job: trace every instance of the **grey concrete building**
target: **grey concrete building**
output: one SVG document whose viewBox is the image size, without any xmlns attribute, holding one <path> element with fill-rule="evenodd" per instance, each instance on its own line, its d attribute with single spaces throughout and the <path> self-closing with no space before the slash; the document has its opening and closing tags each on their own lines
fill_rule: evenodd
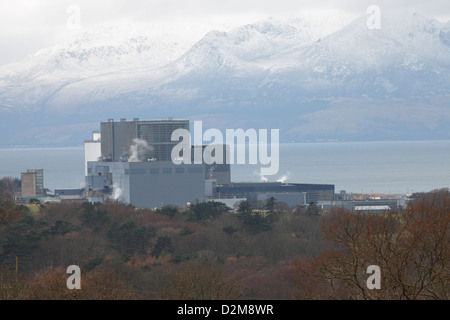
<svg viewBox="0 0 450 320">
<path fill-rule="evenodd" d="M 395 199 L 370 199 L 366 200 L 339 200 L 321 204 L 322 209 L 341 208 L 346 209 L 350 211 L 370 213 L 382 213 L 390 211 L 392 212 L 396 212 L 400 209 L 400 205 L 399 200 Z"/>
<path fill-rule="evenodd" d="M 228 185 L 217 186 L 215 192 L 216 198 L 246 198 L 249 202 L 253 203 L 273 197 L 280 201 L 286 202 L 288 205 L 292 206 L 308 204 L 312 202 L 318 203 L 322 201 L 333 201 L 334 197 L 335 185 L 307 184 L 273 182 L 249 182 L 247 183 L 232 183 Z"/>
<path fill-rule="evenodd" d="M 163 161 L 167 161 L 171 160 L 171 153 L 173 148 L 178 142 L 171 141 L 172 132 L 177 129 L 185 129 L 189 131 L 189 120 L 140 120 L 136 118 L 132 120 L 121 119 L 119 122 L 111 119 L 107 122 L 100 123 L 101 147 L 101 155 L 103 160 L 115 162 L 118 161 L 126 161 L 134 157 L 133 161 L 146 161 L 150 160 Z"/>
<path fill-rule="evenodd" d="M 82 189 L 56 189 L 55 192 L 55 197 L 60 199 L 59 200 L 62 202 L 74 202 L 78 201 L 80 202 L 85 201 L 85 190 L 84 188 Z"/>
<path fill-rule="evenodd" d="M 205 173 L 205 179 L 213 179 L 217 181 L 217 185 L 226 185 L 231 183 L 231 167 L 229 163 L 229 145 L 214 145 L 217 147 L 222 149 L 223 158 L 217 161 L 221 163 L 206 164 Z M 201 146 L 191 146 L 191 160 L 193 164 L 195 159 L 194 160 L 196 150 L 201 149 L 202 155 L 206 147 L 206 144 Z M 214 153 L 213 156 L 217 156 Z"/>
<path fill-rule="evenodd" d="M 22 185 L 21 190 L 21 196 L 24 197 L 36 197 L 36 174 L 32 173 L 22 173 L 21 176 Z"/>
<path fill-rule="evenodd" d="M 174 205 L 179 207 L 183 207 L 189 202 L 193 203 L 197 201 L 201 202 L 205 201 L 205 164 L 195 165 L 176 165 L 169 161 L 151 161 L 149 162 L 88 162 L 88 176 L 86 176 L 86 185 L 88 191 L 100 190 L 105 190 L 105 194 L 111 199 L 124 203 L 133 205 L 140 208 L 160 208 L 166 205 Z"/>
<path fill-rule="evenodd" d="M 21 173 L 22 187 L 22 197 L 41 197 L 45 196 L 44 184 L 43 169 L 28 169 L 26 173 Z"/>
</svg>

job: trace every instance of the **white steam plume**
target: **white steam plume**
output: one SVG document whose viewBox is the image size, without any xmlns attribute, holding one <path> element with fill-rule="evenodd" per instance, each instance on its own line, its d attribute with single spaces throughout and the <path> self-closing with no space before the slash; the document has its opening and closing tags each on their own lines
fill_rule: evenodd
<svg viewBox="0 0 450 320">
<path fill-rule="evenodd" d="M 288 180 L 291 174 L 289 173 L 291 172 L 288 172 L 280 178 L 275 181 L 283 183 L 287 181 L 285 180 Z"/>
<path fill-rule="evenodd" d="M 130 155 L 128 159 L 128 162 L 141 162 L 143 157 L 144 156 L 146 152 L 153 151 L 152 147 L 148 145 L 147 141 L 136 138 L 136 139 L 133 140 L 133 144 L 130 148 Z"/>
<path fill-rule="evenodd" d="M 118 201 L 120 197 L 121 197 L 123 192 L 122 191 L 122 190 L 117 183 L 114 183 L 113 186 L 113 197 L 115 201 Z"/>
</svg>

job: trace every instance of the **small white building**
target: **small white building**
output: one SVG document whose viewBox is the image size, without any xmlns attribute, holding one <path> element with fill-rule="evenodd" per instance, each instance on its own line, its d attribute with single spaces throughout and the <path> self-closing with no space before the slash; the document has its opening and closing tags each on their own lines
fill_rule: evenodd
<svg viewBox="0 0 450 320">
<path fill-rule="evenodd" d="M 89 175 L 88 174 L 88 167 L 87 163 L 90 161 L 98 161 L 101 156 L 101 133 L 98 131 L 93 131 L 92 134 L 92 140 L 85 140 L 84 146 L 85 148 L 85 176 Z"/>
</svg>

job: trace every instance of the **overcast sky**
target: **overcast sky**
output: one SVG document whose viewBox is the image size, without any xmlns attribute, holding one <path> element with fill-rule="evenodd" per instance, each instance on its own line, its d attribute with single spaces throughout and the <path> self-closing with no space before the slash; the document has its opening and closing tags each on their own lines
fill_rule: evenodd
<svg viewBox="0 0 450 320">
<path fill-rule="evenodd" d="M 378 5 L 382 11 L 398 12 L 400 14 L 418 13 L 431 18 L 435 18 L 443 22 L 450 20 L 450 0 L 343 0 L 339 1 L 323 0 L 306 1 L 300 0 L 191 0 L 187 1 L 179 0 L 78 0 L 0 0 L 0 65 L 17 61 L 36 51 L 58 43 L 74 31 L 68 28 L 68 20 L 74 18 L 74 12 L 69 10 L 74 4 L 80 11 L 80 22 L 81 30 L 86 30 L 94 26 L 105 24 L 142 23 L 166 23 L 183 21 L 188 22 L 203 23 L 207 28 L 222 29 L 231 28 L 242 24 L 249 23 L 271 16 L 293 16 L 312 12 L 317 13 L 321 11 L 334 12 L 338 11 L 345 15 L 362 16 L 370 5 Z"/>
</svg>

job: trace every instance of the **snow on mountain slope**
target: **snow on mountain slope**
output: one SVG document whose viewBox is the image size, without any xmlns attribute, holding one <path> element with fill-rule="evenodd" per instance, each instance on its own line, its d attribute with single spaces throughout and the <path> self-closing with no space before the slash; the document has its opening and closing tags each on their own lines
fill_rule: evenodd
<svg viewBox="0 0 450 320">
<path fill-rule="evenodd" d="M 263 62 L 262 67 L 265 67 L 264 63 L 275 64 L 277 57 L 294 46 L 301 45 L 308 45 L 317 39 L 319 33 L 318 26 L 300 19 L 285 21 L 281 21 L 277 19 L 271 18 L 266 20 L 236 28 L 228 32 L 221 32 L 213 31 L 209 33 L 181 58 L 179 62 L 193 67 L 204 68 L 240 68 L 244 64 L 254 64 L 258 65 L 258 62 Z"/>
<path fill-rule="evenodd" d="M 234 101 L 239 98 L 256 101 L 257 96 L 272 97 L 272 101 L 289 101 L 298 103 L 312 98 L 327 99 L 335 97 L 361 97 L 365 96 L 407 98 L 412 95 L 425 96 L 435 94 L 447 94 L 450 83 L 450 49 L 446 40 L 446 25 L 432 19 L 428 19 L 417 15 L 404 17 L 400 20 L 386 15 L 383 20 L 383 27 L 379 30 L 370 30 L 366 25 L 367 17 L 360 18 L 340 30 L 329 35 L 313 36 L 292 25 L 285 26 L 269 21 L 254 25 L 241 27 L 227 33 L 211 32 L 174 63 L 189 71 L 174 82 L 164 85 L 165 90 L 185 86 L 198 89 L 199 97 L 202 92 L 214 100 L 215 92 L 222 100 L 225 96 Z"/>
<path fill-rule="evenodd" d="M 404 17 L 399 22 L 398 17 L 385 17 L 382 30 L 369 30 L 366 25 L 366 17 L 362 17 L 330 35 L 326 34 L 326 28 L 303 19 L 278 20 L 273 18 L 236 28 L 228 32 L 211 31 L 189 49 L 190 41 L 178 42 L 166 34 L 155 34 L 151 37 L 142 32 L 127 32 L 113 28 L 101 28 L 83 35 L 74 41 L 65 45 L 42 50 L 24 61 L 0 68 L 0 100 L 3 109 L 16 105 L 42 108 L 56 104 L 63 105 L 66 98 L 73 104 L 77 104 L 76 96 L 83 104 L 117 95 L 140 91 L 165 94 L 157 89 L 162 86 L 169 87 L 188 82 L 197 89 L 208 85 L 208 77 L 220 75 L 231 78 L 256 76 L 253 82 L 257 81 L 260 86 L 270 86 L 287 83 L 305 94 L 320 95 L 324 88 L 333 91 L 331 95 L 342 94 L 370 94 L 371 88 L 378 88 L 382 94 L 395 93 L 406 82 L 407 87 L 415 89 L 412 80 L 420 87 L 422 82 L 438 80 L 435 85 L 442 86 L 442 81 L 448 81 L 448 71 L 450 64 L 449 27 L 435 20 L 416 15 Z M 402 94 L 408 94 L 408 89 L 403 89 Z"/>
<path fill-rule="evenodd" d="M 359 19 L 341 31 L 328 37 L 322 42 L 316 44 L 310 53 L 316 57 L 314 67 L 325 69 L 326 73 L 345 80 L 347 86 L 362 84 L 361 80 L 370 81 L 365 90 L 381 89 L 384 94 L 393 94 L 398 90 L 399 97 L 407 97 L 411 95 L 426 95 L 438 91 L 448 92 L 450 62 L 450 47 L 441 40 L 439 36 L 443 24 L 433 19 L 429 19 L 416 15 L 405 17 L 400 21 L 394 17 L 383 19 L 382 30 L 370 30 L 366 28 L 364 19 Z"/>
<path fill-rule="evenodd" d="M 309 44 L 319 35 L 324 35 L 323 27 L 300 18 L 283 21 L 272 18 L 267 20 L 237 28 L 228 33 L 215 31 L 210 32 L 202 39 L 194 45 L 192 41 L 195 37 L 185 37 L 159 29 L 146 30 L 103 27 L 84 33 L 74 40 L 58 46 L 42 50 L 21 62 L 0 67 L 0 108 L 4 110 L 12 107 L 39 110 L 50 107 L 58 109 L 69 104 L 86 103 L 107 98 L 112 95 L 123 94 L 141 89 L 145 90 L 162 85 L 178 78 L 195 69 L 207 70 L 229 66 L 231 70 L 243 68 L 247 70 L 259 60 L 272 65 L 277 63 L 276 59 L 280 52 L 300 43 Z M 182 57 L 167 67 L 163 67 L 180 56 Z M 201 30 L 197 29 L 194 34 L 199 35 Z"/>
<path fill-rule="evenodd" d="M 270 121 L 279 121 L 280 124 L 298 128 L 295 120 L 316 121 L 313 113 L 325 114 L 329 101 L 345 101 L 351 99 L 352 107 L 346 111 L 338 102 L 333 105 L 334 111 L 340 106 L 344 112 L 353 112 L 358 104 L 355 99 L 374 99 L 377 103 L 401 101 L 402 107 L 407 106 L 409 99 L 413 99 L 416 110 L 433 105 L 433 97 L 439 97 L 439 109 L 450 94 L 450 24 L 416 15 L 402 17 L 383 15 L 381 30 L 371 30 L 366 27 L 366 15 L 347 24 L 342 21 L 313 21 L 304 17 L 287 19 L 271 18 L 227 31 L 211 31 L 193 42 L 194 36 L 184 37 L 161 28 L 152 30 L 103 28 L 88 32 L 65 44 L 42 50 L 21 62 L 0 67 L 0 112 L 32 113 L 39 111 L 47 115 L 58 110 L 60 117 L 76 116 L 81 117 L 91 114 L 147 112 L 153 116 L 159 110 L 169 110 L 170 114 L 199 114 L 213 118 L 218 114 L 238 112 L 242 115 L 247 112 L 242 121 L 256 118 L 267 127 Z M 273 108 L 279 110 L 280 117 L 273 117 Z M 198 36 L 202 31 L 198 29 L 194 33 Z"/>
<path fill-rule="evenodd" d="M 104 77 L 111 74 L 125 72 L 131 74 L 142 68 L 152 69 L 163 66 L 177 58 L 192 46 L 206 32 L 201 27 L 194 25 L 192 29 L 180 34 L 169 26 L 162 27 L 158 26 L 147 25 L 143 27 L 129 26 L 101 26 L 94 29 L 85 31 L 72 39 L 68 39 L 65 43 L 41 50 L 21 61 L 0 67 L 0 110 L 23 108 L 27 106 L 32 109 L 41 110 L 50 98 L 65 87 L 95 77 Z M 83 95 L 79 91 L 78 96 Z"/>
</svg>

